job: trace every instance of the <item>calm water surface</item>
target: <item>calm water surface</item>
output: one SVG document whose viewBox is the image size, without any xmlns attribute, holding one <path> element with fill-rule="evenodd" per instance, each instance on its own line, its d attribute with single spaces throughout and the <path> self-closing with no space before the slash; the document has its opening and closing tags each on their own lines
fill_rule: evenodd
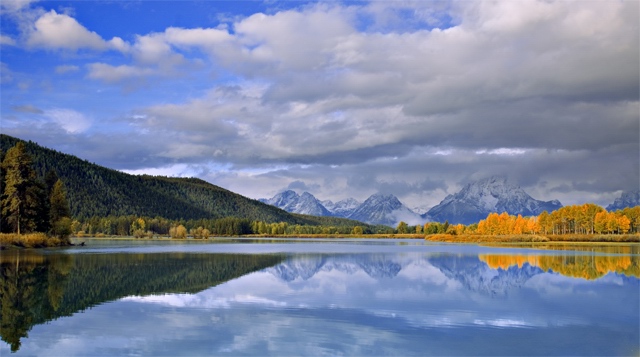
<svg viewBox="0 0 640 357">
<path fill-rule="evenodd" d="M 2 252 L 0 355 L 92 356 L 133 355 L 423 355 L 608 355 L 637 356 L 640 350 L 640 249 L 639 245 L 515 248 L 433 244 L 412 240 L 265 240 L 238 239 L 209 242 L 129 241 L 88 241 L 86 247 L 30 252 Z"/>
</svg>

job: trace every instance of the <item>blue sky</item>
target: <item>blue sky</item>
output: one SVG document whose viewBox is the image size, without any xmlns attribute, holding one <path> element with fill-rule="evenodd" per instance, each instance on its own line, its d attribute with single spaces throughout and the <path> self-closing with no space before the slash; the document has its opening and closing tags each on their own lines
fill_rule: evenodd
<svg viewBox="0 0 640 357">
<path fill-rule="evenodd" d="M 393 193 L 409 206 L 432 206 L 468 182 L 495 174 L 506 175 L 537 199 L 558 199 L 565 204 L 593 202 L 606 206 L 624 190 L 638 189 L 640 172 L 639 15 L 638 1 L 326 1 L 314 2 L 292 1 L 4 1 L 1 6 L 1 131 L 124 172 L 197 177 L 253 198 L 268 197 L 287 187 L 308 191 L 321 199 L 365 198 L 376 192 Z"/>
</svg>

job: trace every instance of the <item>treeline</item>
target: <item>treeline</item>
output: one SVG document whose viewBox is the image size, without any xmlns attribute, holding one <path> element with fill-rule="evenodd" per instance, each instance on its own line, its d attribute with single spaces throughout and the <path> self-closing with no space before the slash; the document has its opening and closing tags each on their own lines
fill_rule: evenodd
<svg viewBox="0 0 640 357">
<path fill-rule="evenodd" d="M 116 235 L 141 237 L 168 236 L 175 238 L 208 238 L 213 236 L 266 235 L 362 235 L 381 234 L 426 235 L 439 234 L 462 235 L 523 235 L 530 234 L 553 235 L 586 234 L 636 234 L 640 232 L 640 206 L 609 212 L 594 203 L 564 207 L 551 213 L 544 212 L 538 216 L 528 217 L 510 215 L 506 213 L 492 213 L 478 223 L 469 225 L 429 222 L 422 225 L 410 225 L 401 221 L 396 228 L 380 225 L 374 226 L 355 221 L 339 220 L 340 225 L 331 225 L 331 220 L 323 221 L 323 217 L 310 217 L 318 219 L 310 224 L 290 224 L 286 222 L 273 222 L 250 220 L 245 218 L 227 217 L 218 219 L 172 220 L 160 217 L 152 218 L 148 217 L 126 216 L 95 217 L 72 221 L 72 232 L 77 235 L 104 236 Z"/>
<path fill-rule="evenodd" d="M 71 224 L 72 235 L 81 236 L 133 236 L 139 238 L 148 238 L 156 236 L 170 236 L 174 238 L 185 238 L 189 237 L 206 239 L 213 236 L 266 235 L 318 235 L 323 234 L 328 235 L 337 234 L 346 235 L 391 234 L 398 232 L 392 228 L 385 226 L 373 226 L 354 221 L 340 220 L 333 223 L 341 223 L 337 225 L 321 225 L 322 221 L 318 222 L 311 220 L 313 224 L 291 224 L 284 222 L 253 221 L 245 218 L 227 217 L 218 219 L 172 220 L 161 217 L 139 217 L 134 215 L 124 216 L 94 217 L 83 219 L 75 219 Z M 327 223 L 333 222 L 330 219 Z"/>
<path fill-rule="evenodd" d="M 506 212 L 489 214 L 485 219 L 476 224 L 465 226 L 460 224 L 447 226 L 445 229 L 441 224 L 426 223 L 424 229 L 425 233 L 445 233 L 457 235 L 465 234 L 502 235 L 538 234 L 547 235 L 562 235 L 577 234 L 581 235 L 606 234 L 635 234 L 640 233 L 640 206 L 631 207 L 611 212 L 607 212 L 603 207 L 590 203 L 580 205 L 566 206 L 550 213 L 544 211 L 540 215 L 528 217 L 510 215 Z"/>
</svg>

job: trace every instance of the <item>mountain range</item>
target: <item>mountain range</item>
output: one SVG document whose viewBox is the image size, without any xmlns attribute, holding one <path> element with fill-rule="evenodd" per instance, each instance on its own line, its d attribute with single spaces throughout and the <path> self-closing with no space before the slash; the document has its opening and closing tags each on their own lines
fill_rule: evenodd
<svg viewBox="0 0 640 357">
<path fill-rule="evenodd" d="M 415 212 L 406 206 L 394 195 L 377 193 L 371 196 L 362 203 L 352 198 L 342 200 L 335 204 L 330 201 L 320 201 L 307 191 L 300 195 L 291 190 L 286 190 L 269 199 L 264 199 L 260 201 L 282 208 L 289 212 L 296 213 L 328 215 L 347 218 L 372 224 L 380 224 L 395 227 L 401 220 L 411 225 L 420 224 L 431 221 L 468 224 L 474 223 L 486 218 L 489 213 L 496 212 L 505 212 L 515 215 L 520 214 L 524 216 L 538 215 L 544 211 L 550 212 L 563 206 L 558 200 L 542 201 L 534 199 L 519 187 L 509 182 L 506 178 L 499 176 L 495 176 L 470 183 L 457 193 L 448 196 L 436 206 L 421 214 Z"/>
<path fill-rule="evenodd" d="M 375 225 L 385 225 L 394 227 L 401 221 L 414 225 L 424 223 L 424 218 L 415 213 L 400 202 L 396 196 L 390 194 L 386 195 L 378 193 L 371 196 L 368 199 L 361 203 L 354 199 L 350 198 L 333 203 L 332 201 L 320 201 L 308 192 L 304 192 L 300 195 L 291 190 L 285 190 L 268 199 L 261 199 L 260 201 L 280 208 L 292 213 L 322 215 L 346 218 Z"/>
<path fill-rule="evenodd" d="M 299 195 L 291 190 L 282 191 L 270 199 L 261 199 L 261 201 L 278 207 L 293 213 L 324 215 L 347 218 L 375 225 L 379 224 L 395 227 L 401 220 L 410 225 L 422 224 L 430 221 L 441 222 L 447 221 L 452 224 L 472 224 L 486 218 L 489 213 L 495 212 L 499 213 L 506 212 L 512 215 L 533 216 L 538 215 L 544 211 L 551 212 L 561 208 L 562 204 L 558 200 L 544 201 L 534 199 L 521 188 L 510 182 L 504 176 L 494 176 L 469 183 L 458 192 L 448 196 L 437 205 L 429 209 L 422 207 L 411 209 L 406 206 L 394 195 L 376 193 L 362 203 L 352 198 L 348 198 L 334 203 L 328 200 L 322 202 L 307 191 Z M 640 191 L 625 192 L 613 203 L 607 207 L 607 211 L 611 211 L 640 205 Z"/>
</svg>

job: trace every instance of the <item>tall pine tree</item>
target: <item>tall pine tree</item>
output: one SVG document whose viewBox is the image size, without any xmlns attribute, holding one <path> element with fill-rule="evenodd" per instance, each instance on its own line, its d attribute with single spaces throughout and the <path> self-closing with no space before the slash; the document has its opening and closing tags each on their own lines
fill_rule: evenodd
<svg viewBox="0 0 640 357">
<path fill-rule="evenodd" d="M 42 185 L 37 182 L 35 172 L 31 166 L 32 160 L 26 151 L 24 143 L 20 142 L 8 150 L 2 163 L 2 169 L 4 173 L 5 184 L 1 202 L 2 209 L 1 210 L 3 216 L 11 227 L 13 231 L 19 234 L 35 231 L 43 225 L 43 221 L 49 221 L 44 219 L 42 210 L 44 193 Z"/>
</svg>

